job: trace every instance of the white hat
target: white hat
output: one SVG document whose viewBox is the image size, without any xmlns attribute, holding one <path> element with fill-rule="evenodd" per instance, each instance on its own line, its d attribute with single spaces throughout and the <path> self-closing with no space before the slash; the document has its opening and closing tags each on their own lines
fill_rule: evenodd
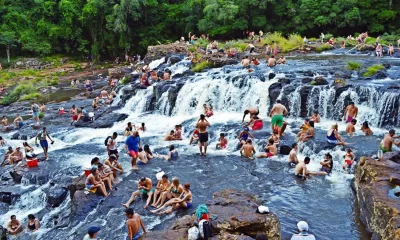
<svg viewBox="0 0 400 240">
<path fill-rule="evenodd" d="M 158 180 L 162 180 L 162 176 L 165 175 L 165 172 L 163 171 L 159 172 L 156 174 L 157 181 Z"/>
<path fill-rule="evenodd" d="M 261 213 L 269 213 L 269 208 L 265 206 L 260 205 L 259 207 L 258 205 L 258 212 Z"/>
<path fill-rule="evenodd" d="M 303 221 L 299 221 L 297 224 L 297 227 L 299 231 L 308 231 L 309 227 L 307 223 L 308 222 Z"/>
</svg>

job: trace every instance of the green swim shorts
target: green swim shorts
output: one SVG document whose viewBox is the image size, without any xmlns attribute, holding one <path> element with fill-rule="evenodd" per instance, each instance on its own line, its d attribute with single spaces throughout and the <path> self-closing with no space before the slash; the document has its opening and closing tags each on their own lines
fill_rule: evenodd
<svg viewBox="0 0 400 240">
<path fill-rule="evenodd" d="M 274 115 L 271 120 L 271 124 L 273 125 L 277 125 L 278 127 L 282 127 L 283 125 L 283 115 Z"/>
<path fill-rule="evenodd" d="M 141 189 L 139 190 L 141 194 L 146 195 L 150 192 L 154 192 L 155 191 L 154 188 L 152 188 L 149 190 Z"/>
<path fill-rule="evenodd" d="M 392 151 L 388 151 L 385 147 L 381 146 L 380 145 L 380 149 L 381 149 L 383 153 L 390 152 Z"/>
</svg>

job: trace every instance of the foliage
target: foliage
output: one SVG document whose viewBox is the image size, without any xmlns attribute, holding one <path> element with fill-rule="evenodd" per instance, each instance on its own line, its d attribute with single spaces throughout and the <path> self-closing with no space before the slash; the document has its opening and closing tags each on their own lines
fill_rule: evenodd
<svg viewBox="0 0 400 240">
<path fill-rule="evenodd" d="M 383 69 L 384 67 L 384 66 L 380 64 L 376 64 L 378 65 L 375 65 L 368 67 L 366 72 L 362 75 L 365 77 L 368 77 L 373 75 L 377 73 L 378 71 Z"/>
<path fill-rule="evenodd" d="M 361 65 L 361 63 L 357 62 L 353 62 L 349 61 L 348 63 L 347 61 L 347 69 L 353 71 L 360 69 Z"/>
<path fill-rule="evenodd" d="M 329 44 L 325 43 L 326 44 L 322 44 L 316 47 L 316 51 L 319 52 L 325 51 L 326 50 L 330 50 L 331 48 Z"/>
<path fill-rule="evenodd" d="M 80 63 L 77 63 L 73 64 L 73 67 L 75 71 L 83 69 L 82 68 L 82 67 Z"/>
<path fill-rule="evenodd" d="M 192 71 L 195 72 L 202 72 L 204 69 L 209 67 L 213 65 L 210 62 L 206 61 L 203 62 L 197 63 L 193 68 L 192 66 Z"/>
<path fill-rule="evenodd" d="M 37 96 L 37 89 L 30 83 L 26 83 L 28 84 L 20 84 L 17 86 L 9 93 L 2 99 L 1 104 L 6 105 L 8 105 L 12 103 L 13 102 L 20 100 L 21 97 L 24 97 L 21 100 L 25 100 L 33 98 Z"/>
<path fill-rule="evenodd" d="M 38 119 L 42 119 L 45 115 L 45 113 L 44 112 L 40 112 L 38 117 L 40 118 Z"/>
<path fill-rule="evenodd" d="M 19 100 L 23 101 L 32 100 L 37 98 L 41 96 L 41 94 L 36 92 L 32 92 L 34 93 L 30 93 L 26 95 L 21 96 Z"/>
</svg>

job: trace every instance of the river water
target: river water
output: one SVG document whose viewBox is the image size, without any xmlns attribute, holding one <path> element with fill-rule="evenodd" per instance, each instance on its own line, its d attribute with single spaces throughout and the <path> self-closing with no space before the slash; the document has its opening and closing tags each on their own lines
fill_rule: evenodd
<svg viewBox="0 0 400 240">
<path fill-rule="evenodd" d="M 263 64 L 256 67 L 255 72 L 250 74 L 239 66 L 228 66 L 176 79 L 173 75 L 184 73 L 189 67 L 189 62 L 184 60 L 171 66 L 163 63 L 164 59 L 152 63 L 152 67 L 168 67 L 177 82 L 171 82 L 171 86 L 181 85 L 175 101 L 171 101 L 170 90 L 164 91 L 156 100 L 155 107 L 151 107 L 150 100 L 156 89 L 151 87 L 137 91 L 118 112 L 128 114 L 129 118 L 106 129 L 77 129 L 65 126 L 53 128 L 52 135 L 56 141 L 50 148 L 50 162 L 40 164 L 48 164 L 51 179 L 59 179 L 65 176 L 79 176 L 85 167 L 89 167 L 91 158 L 95 156 L 105 159 L 104 139 L 115 131 L 121 133 L 128 121 L 138 125 L 145 121 L 148 130 L 141 135 L 143 144 L 149 144 L 154 152 L 166 154 L 169 144 L 174 144 L 181 157 L 175 162 L 154 159 L 137 173 L 128 171 L 120 177 L 122 181 L 115 192 L 87 214 L 77 217 L 69 216 L 71 202 L 68 197 L 59 207 L 51 209 L 46 204 L 46 190 L 53 186 L 48 183 L 33 184 L 25 179 L 22 184 L 15 187 L 24 192 L 19 200 L 0 216 L 0 222 L 5 226 L 10 216 L 14 214 L 25 223 L 28 213 L 37 214 L 41 219 L 42 226 L 37 233 L 21 235 L 18 239 L 81 239 L 89 225 L 98 225 L 102 228 L 99 237 L 103 239 L 124 239 L 125 233 L 123 209 L 120 204 L 126 201 L 137 186 L 137 179 L 142 176 L 151 177 L 155 182 L 155 173 L 163 169 L 170 177 L 177 176 L 183 182 L 190 182 L 194 196 L 194 206 L 204 203 L 217 191 L 228 188 L 233 188 L 254 192 L 279 218 L 284 239 L 296 232 L 296 223 L 301 220 L 308 221 L 312 233 L 319 239 L 371 239 L 358 219 L 357 204 L 351 185 L 354 176 L 342 170 L 344 150 L 338 147 L 332 149 L 320 148 L 319 143 L 324 141 L 327 129 L 340 118 L 341 110 L 350 97 L 359 107 L 359 123 L 368 120 L 375 135 L 371 137 L 363 137 L 359 129 L 354 138 L 345 137 L 346 141 L 353 142 L 356 154 L 373 154 L 387 126 L 394 125 L 397 129 L 399 100 L 398 93 L 386 90 L 387 86 L 398 80 L 396 74 L 400 62 L 389 59 L 377 60 L 373 57 L 326 54 L 287 58 L 290 64 L 270 69 Z M 361 61 L 366 64 L 377 61 L 393 63 L 386 79 L 359 80 L 359 73 L 354 72 L 351 80 L 353 85 L 335 98 L 335 88 L 326 86 L 313 87 L 306 100 L 301 100 L 303 84 L 289 84 L 293 88 L 290 92 L 287 86 L 282 89 L 279 98 L 286 98 L 290 109 L 289 126 L 281 144 L 290 145 L 295 141 L 296 131 L 301 124 L 303 115 L 318 109 L 322 117 L 322 123 L 316 125 L 316 143 L 300 144 L 299 160 L 309 155 L 312 160 L 308 169 L 317 170 L 325 152 L 330 152 L 334 158 L 334 170 L 330 176 L 314 177 L 306 181 L 300 181 L 294 177 L 293 169 L 287 168 L 287 156 L 280 156 L 270 159 L 248 160 L 241 158 L 236 145 L 243 111 L 249 107 L 259 107 L 260 117 L 265 120 L 264 130 L 254 133 L 257 150 L 261 151 L 270 132 L 269 120 L 267 113 L 270 106 L 269 88 L 281 78 L 288 77 L 295 82 L 305 77 L 300 72 L 312 71 L 314 76 L 323 75 L 330 83 L 335 79 L 331 67 L 344 68 L 348 59 Z M 199 157 L 197 145 L 188 146 L 191 131 L 202 109 L 203 103 L 212 104 L 215 110 L 210 120 L 210 146 L 207 158 Z M 169 216 L 158 217 L 143 209 L 144 201 L 139 199 L 131 206 L 141 214 L 148 229 L 153 230 L 165 229 L 179 216 L 194 212 L 195 207 L 187 212 L 180 211 Z M 163 137 L 177 124 L 183 124 L 184 141 L 164 142 Z M 228 135 L 228 149 L 219 151 L 214 149 L 221 131 Z M 123 153 L 120 159 L 125 169 L 130 169 L 130 159 Z M 62 218 L 69 218 L 69 224 L 62 227 L 55 227 Z M 346 126 L 343 122 L 338 122 L 342 136 Z M 278 75 L 269 81 L 268 74 L 274 70 Z M 119 150 L 123 149 L 124 138 L 119 136 Z M 10 139 L 9 144 L 15 146 L 22 142 Z"/>
</svg>

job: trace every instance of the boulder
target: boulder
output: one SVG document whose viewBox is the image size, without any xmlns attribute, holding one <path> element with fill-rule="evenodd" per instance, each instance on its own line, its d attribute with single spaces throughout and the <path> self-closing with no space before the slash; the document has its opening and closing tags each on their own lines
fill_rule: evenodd
<svg viewBox="0 0 400 240">
<path fill-rule="evenodd" d="M 174 80 L 176 78 L 179 78 L 189 76 L 195 75 L 195 74 L 194 72 L 190 70 L 187 70 L 182 73 L 178 73 L 174 75 L 173 76 Z"/>
<path fill-rule="evenodd" d="M 291 82 L 289 78 L 281 78 L 277 81 L 280 83 L 285 84 L 290 84 Z"/>
<path fill-rule="evenodd" d="M 215 57 L 211 56 L 213 57 L 206 58 L 212 65 L 212 67 L 217 68 L 224 67 L 222 66 L 229 65 L 235 65 L 239 63 L 240 62 L 236 59 L 224 57 L 220 58 L 219 57 Z"/>
<path fill-rule="evenodd" d="M 181 57 L 180 57 L 176 55 L 173 55 L 169 57 L 168 60 L 168 61 L 171 65 L 181 61 L 182 60 Z"/>
<path fill-rule="evenodd" d="M 80 190 L 74 193 L 71 203 L 71 213 L 70 215 L 72 219 L 71 220 L 73 225 L 77 224 L 86 218 L 89 213 L 98 206 L 98 204 L 104 201 L 104 197 L 100 195 L 97 193 L 90 193 L 86 194 L 84 191 Z"/>
<path fill-rule="evenodd" d="M 9 204 L 2 202 L 0 202 L 0 215 L 3 215 L 9 211 Z"/>
<path fill-rule="evenodd" d="M 275 78 L 276 74 L 272 72 L 271 73 L 270 72 L 268 76 L 269 80 L 270 80 L 274 78 Z"/>
<path fill-rule="evenodd" d="M 14 183 L 19 184 L 22 182 L 22 176 L 23 178 L 22 174 L 16 171 L 11 171 L 9 172 L 14 182 Z"/>
<path fill-rule="evenodd" d="M 387 74 L 383 71 L 378 71 L 373 77 L 373 78 L 378 79 L 383 79 L 387 78 Z"/>
<path fill-rule="evenodd" d="M 300 107 L 300 117 L 307 117 L 308 111 L 308 97 L 311 92 L 311 91 L 313 87 L 311 86 L 303 86 L 300 91 L 300 98 L 301 102 Z"/>
<path fill-rule="evenodd" d="M 269 240 L 281 240 L 280 225 L 278 217 L 274 213 L 262 214 L 256 213 L 256 208 L 260 205 L 255 195 L 243 191 L 231 189 L 227 189 L 213 194 L 213 199 L 207 202 L 210 215 L 216 216 L 216 219 L 211 222 L 214 235 L 211 239 L 241 239 L 245 240 L 254 238 L 258 232 L 262 232 L 266 234 Z M 172 226 L 167 230 L 150 232 L 139 239 L 165 239 L 170 240 L 187 239 L 187 233 L 189 228 L 192 227 L 195 220 L 194 216 L 185 216 L 181 218 Z"/>
<path fill-rule="evenodd" d="M 51 188 L 46 192 L 47 198 L 47 202 L 50 206 L 54 208 L 60 206 L 60 205 L 65 199 L 68 193 L 68 191 L 67 189 L 63 187 L 58 187 L 56 186 Z"/>
<path fill-rule="evenodd" d="M 324 77 L 320 76 L 317 77 L 316 76 L 313 82 L 316 83 L 313 85 L 328 85 L 329 83 Z"/>
<path fill-rule="evenodd" d="M 108 76 L 111 78 L 117 78 L 119 79 L 125 76 L 125 71 L 121 68 L 111 68 L 109 69 L 108 70 Z"/>
<path fill-rule="evenodd" d="M 186 54 L 189 46 L 184 42 L 174 42 L 176 43 L 166 44 L 162 45 L 150 46 L 147 48 L 147 52 L 143 60 L 145 64 L 149 64 L 151 61 L 155 60 L 168 56 L 172 54 Z"/>
<path fill-rule="evenodd" d="M 109 128 L 113 126 L 114 122 L 117 122 L 122 121 L 128 117 L 128 115 L 126 114 L 113 113 L 111 114 L 102 114 L 98 115 L 97 119 L 95 114 L 95 119 L 93 122 L 89 121 L 80 121 L 75 123 L 74 126 L 78 128 L 82 127 L 97 128 Z"/>
<path fill-rule="evenodd" d="M 310 70 L 306 70 L 308 71 L 304 71 L 302 72 L 304 76 L 311 77 L 315 76 L 314 75 L 314 73 Z"/>
<path fill-rule="evenodd" d="M 391 176 L 396 176 L 400 169 L 400 164 L 399 164 L 389 159 L 400 159 L 400 152 L 395 153 L 385 153 L 382 160 L 378 161 L 370 158 L 366 158 L 362 157 L 357 165 L 355 176 L 355 188 L 358 201 L 358 205 L 360 208 L 360 218 L 369 232 L 373 233 L 372 239 L 400 239 L 400 203 L 399 198 L 394 195 L 393 183 L 390 183 Z"/>
<path fill-rule="evenodd" d="M 279 153 L 282 155 L 289 155 L 291 150 L 293 149 L 289 146 L 285 145 L 281 145 L 279 149 Z"/>
<path fill-rule="evenodd" d="M 85 186 L 86 176 L 83 174 L 80 176 L 72 179 L 72 182 L 67 188 L 70 193 L 70 197 L 72 200 L 76 191 L 82 190 L 84 189 L 86 185 Z"/>
<path fill-rule="evenodd" d="M 307 84 L 307 83 L 311 83 L 313 80 L 314 79 L 310 77 L 306 77 L 302 79 L 302 83 Z"/>
<path fill-rule="evenodd" d="M 269 96 L 271 108 L 272 108 L 272 104 L 275 103 L 279 96 L 281 92 L 283 86 L 282 83 L 278 82 L 277 82 L 270 85 L 268 90 L 269 92 Z"/>
</svg>

